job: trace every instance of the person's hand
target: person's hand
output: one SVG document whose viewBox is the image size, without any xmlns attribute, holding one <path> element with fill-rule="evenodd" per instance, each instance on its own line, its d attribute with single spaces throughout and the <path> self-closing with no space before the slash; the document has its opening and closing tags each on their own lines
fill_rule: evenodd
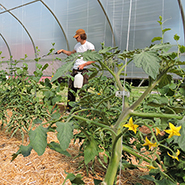
<svg viewBox="0 0 185 185">
<path fill-rule="evenodd" d="M 59 50 L 58 49 L 57 54 L 59 54 L 63 52 L 63 49 Z"/>
<path fill-rule="evenodd" d="M 80 70 L 84 70 L 82 69 L 86 66 L 83 64 L 79 65 L 78 68 Z"/>
</svg>

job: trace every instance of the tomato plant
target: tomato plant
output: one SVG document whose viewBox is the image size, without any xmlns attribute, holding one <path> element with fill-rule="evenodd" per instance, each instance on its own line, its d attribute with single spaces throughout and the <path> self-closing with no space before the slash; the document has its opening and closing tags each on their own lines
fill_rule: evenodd
<svg viewBox="0 0 185 185">
<path fill-rule="evenodd" d="M 131 51 L 125 51 L 121 52 L 117 47 L 107 47 L 102 43 L 102 49 L 98 51 L 88 51 L 84 53 L 73 54 L 65 59 L 66 64 L 57 70 L 52 79 L 49 83 L 54 82 L 63 74 L 71 68 L 73 61 L 82 56 L 88 61 L 96 61 L 91 69 L 90 77 L 93 78 L 81 89 L 81 93 L 84 93 L 83 98 L 72 104 L 73 108 L 71 113 L 61 118 L 58 114 L 48 121 L 49 126 L 47 127 L 40 125 L 34 130 L 29 130 L 30 144 L 26 146 L 21 145 L 19 151 L 12 156 L 14 160 L 20 153 L 24 156 L 28 156 L 33 148 L 40 156 L 44 153 L 46 146 L 58 152 L 68 155 L 67 149 L 72 138 L 76 138 L 85 139 L 81 148 L 85 165 L 87 165 L 96 158 L 100 159 L 99 153 L 105 151 L 105 160 L 100 163 L 105 166 L 106 174 L 102 184 L 113 185 L 117 174 L 121 157 L 123 162 L 121 166 L 126 167 L 130 166 L 125 162 L 129 160 L 128 156 L 135 156 L 139 163 L 143 161 L 147 162 L 146 168 L 150 169 L 150 176 L 143 177 L 150 180 L 157 184 L 168 184 L 185 183 L 184 156 L 185 149 L 183 140 L 184 140 L 184 87 L 183 82 L 185 74 L 181 65 L 185 65 L 180 59 L 185 50 L 184 46 L 178 44 L 179 36 L 175 35 L 174 38 L 177 43 L 175 51 L 174 46 L 169 43 L 163 43 L 163 37 L 166 31 L 171 29 L 163 29 L 162 17 L 160 17 L 159 22 L 162 32 L 162 36 L 153 38 L 151 42 L 161 41 L 160 43 L 152 45 L 143 49 L 138 49 Z M 136 67 L 141 67 L 149 77 L 150 84 L 138 99 L 133 101 L 129 97 L 129 93 L 132 93 L 132 88 L 126 83 L 120 80 L 121 75 L 125 75 L 125 68 L 130 62 L 134 62 Z M 56 131 L 59 143 L 47 143 L 47 132 Z M 176 74 L 181 78 L 178 83 L 174 83 L 172 74 Z M 81 130 L 76 136 L 73 136 L 73 129 Z M 150 129 L 148 133 L 142 132 L 141 127 Z M 75 177 L 70 174 L 71 179 L 74 181 Z M 127 61 L 124 66 L 122 61 Z M 106 78 L 107 74 L 112 78 Z M 154 89 L 156 94 L 151 93 Z M 148 154 L 145 154 L 146 150 Z"/>
</svg>

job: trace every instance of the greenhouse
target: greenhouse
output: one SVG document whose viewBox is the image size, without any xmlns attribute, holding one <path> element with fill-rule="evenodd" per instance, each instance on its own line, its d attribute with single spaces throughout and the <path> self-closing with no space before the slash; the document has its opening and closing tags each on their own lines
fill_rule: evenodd
<svg viewBox="0 0 185 185">
<path fill-rule="evenodd" d="M 29 71 L 31 75 L 35 68 L 34 59 L 36 57 L 36 46 L 40 50 L 39 55 L 41 56 L 48 53 L 51 48 L 53 43 L 55 43 L 54 47 L 56 51 L 62 48 L 72 51 L 76 42 L 73 36 L 77 29 L 81 28 L 86 31 L 88 38 L 95 46 L 96 50 L 101 49 L 101 43 L 104 42 L 106 46 L 118 46 L 121 51 L 126 50 L 132 50 L 138 48 L 143 48 L 151 44 L 151 39 L 154 37 L 160 36 L 160 28 L 157 21 L 160 15 L 165 22 L 164 27 L 167 28 L 171 28 L 171 31 L 165 35 L 164 42 L 173 42 L 171 35 L 178 34 L 181 39 L 179 44 L 184 44 L 184 24 L 182 12 L 185 6 L 184 1 L 181 1 L 181 7 L 178 0 L 158 0 L 154 1 L 150 0 L 104 0 L 100 1 L 88 0 L 86 1 L 74 0 L 33 0 L 20 0 L 12 1 L 2 0 L 0 4 L 1 28 L 0 26 L 1 33 L 0 42 L 1 40 L 0 50 L 5 58 L 2 60 L 9 60 L 10 56 L 13 56 L 13 61 L 22 58 L 27 54 L 27 62 L 29 65 Z M 129 78 L 142 78 L 146 77 L 142 70 L 135 67 L 134 64 L 130 64 L 127 70 L 127 74 Z M 49 67 L 45 72 L 45 76 L 52 76 L 52 69 Z M 53 65 L 54 69 L 57 69 L 62 63 L 57 61 Z M 43 59 L 39 62 L 50 62 L 50 58 L 48 57 Z M 66 57 L 62 53 L 59 57 L 61 58 Z"/>
<path fill-rule="evenodd" d="M 185 0 L 61 0 L 0 0 L 0 145 L 0 185 L 25 185 L 29 184 L 38 185 L 129 185 L 185 185 L 185 179 L 185 56 Z"/>
</svg>

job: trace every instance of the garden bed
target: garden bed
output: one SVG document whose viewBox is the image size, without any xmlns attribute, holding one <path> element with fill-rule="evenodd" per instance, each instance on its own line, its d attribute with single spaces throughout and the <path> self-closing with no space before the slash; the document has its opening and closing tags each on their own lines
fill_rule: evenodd
<svg viewBox="0 0 185 185">
<path fill-rule="evenodd" d="M 93 185 L 93 179 L 97 179 L 101 180 L 104 175 L 102 167 L 96 163 L 95 168 L 95 175 L 91 174 L 90 169 L 88 177 L 86 173 L 84 168 L 79 171 L 76 171 L 81 160 L 80 158 L 74 159 L 74 157 L 78 155 L 78 150 L 80 145 L 77 141 L 74 145 L 71 141 L 70 147 L 66 150 L 71 154 L 71 158 L 66 156 L 58 153 L 48 148 L 42 156 L 38 156 L 34 150 L 29 156 L 24 158 L 21 154 L 11 163 L 11 155 L 17 151 L 22 143 L 20 135 L 12 138 L 11 139 L 9 134 L 2 130 L 0 133 L 0 185 L 22 185 L 31 184 L 35 185 L 48 184 L 61 185 L 67 175 L 65 172 L 78 174 L 79 173 L 84 176 L 83 181 L 84 179 L 85 184 Z M 127 170 L 123 171 L 120 177 L 118 176 L 117 184 L 121 184 L 128 185 L 137 183 L 141 183 L 143 185 L 152 185 L 152 183 L 138 178 L 143 175 L 148 174 L 148 170 L 141 169 L 139 170 Z M 56 134 L 52 133 L 48 133 L 48 142 L 55 141 L 57 140 Z M 24 145 L 28 144 L 28 137 L 25 137 Z M 67 180 L 66 185 L 71 183 Z"/>
</svg>

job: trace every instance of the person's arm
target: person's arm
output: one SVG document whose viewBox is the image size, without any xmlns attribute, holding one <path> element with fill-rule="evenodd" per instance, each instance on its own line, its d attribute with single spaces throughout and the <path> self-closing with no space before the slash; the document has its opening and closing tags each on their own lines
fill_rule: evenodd
<svg viewBox="0 0 185 185">
<path fill-rule="evenodd" d="M 79 70 L 83 70 L 84 67 L 92 64 L 93 63 L 95 63 L 95 61 L 87 61 L 86 63 L 79 65 L 78 69 L 79 67 Z M 94 51 L 93 49 L 92 51 Z"/>
<path fill-rule="evenodd" d="M 79 64 L 79 68 L 78 66 L 79 70 L 83 70 L 84 67 L 92 64 L 93 63 L 95 63 L 95 61 L 89 61 L 85 63 L 80 65 Z"/>
<path fill-rule="evenodd" d="M 75 53 L 77 51 L 75 50 L 71 51 L 67 51 L 67 50 L 62 49 L 57 51 L 58 54 L 63 53 L 69 56 L 70 55 Z"/>
</svg>

